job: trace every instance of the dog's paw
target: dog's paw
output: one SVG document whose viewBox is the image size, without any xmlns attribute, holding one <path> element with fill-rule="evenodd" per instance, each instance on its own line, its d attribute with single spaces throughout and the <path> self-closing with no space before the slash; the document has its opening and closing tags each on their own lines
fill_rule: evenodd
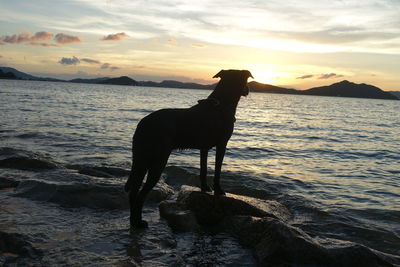
<svg viewBox="0 0 400 267">
<path fill-rule="evenodd" d="M 148 228 L 148 223 L 146 221 L 142 220 L 139 221 L 131 222 L 131 228 L 140 229 Z"/>
<path fill-rule="evenodd" d="M 212 190 L 210 186 L 206 185 L 205 186 L 201 186 L 201 191 L 204 192 L 212 192 Z"/>
</svg>

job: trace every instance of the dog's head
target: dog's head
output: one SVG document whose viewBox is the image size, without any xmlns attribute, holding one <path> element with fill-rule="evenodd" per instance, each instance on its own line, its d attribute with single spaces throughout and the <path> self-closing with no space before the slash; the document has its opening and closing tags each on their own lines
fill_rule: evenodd
<svg viewBox="0 0 400 267">
<path fill-rule="evenodd" d="M 235 88 L 237 88 L 241 91 L 239 92 L 241 96 L 247 96 L 249 92 L 249 89 L 247 85 L 247 80 L 249 77 L 253 78 L 252 74 L 247 70 L 222 70 L 212 77 L 214 78 L 221 78 L 221 82 L 222 82 L 226 83 Z"/>
</svg>

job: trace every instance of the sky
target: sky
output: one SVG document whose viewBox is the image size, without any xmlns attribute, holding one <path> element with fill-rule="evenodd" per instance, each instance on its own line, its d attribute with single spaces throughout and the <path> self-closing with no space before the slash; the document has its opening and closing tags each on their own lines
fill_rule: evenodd
<svg viewBox="0 0 400 267">
<path fill-rule="evenodd" d="M 375 85 L 386 91 L 400 91 L 400 0 L 332 0 L 304 1 L 252 0 L 247 1 L 223 0 L 181 1 L 175 0 L 37 0 L 0 0 L 0 66 L 14 67 L 21 71 L 40 76 L 66 79 L 77 78 L 112 77 L 126 75 L 134 79 L 159 81 L 169 79 L 207 84 L 217 82 L 211 77 L 222 69 L 249 69 L 256 81 L 299 89 L 306 89 L 316 86 L 327 85 L 344 80 Z"/>
</svg>

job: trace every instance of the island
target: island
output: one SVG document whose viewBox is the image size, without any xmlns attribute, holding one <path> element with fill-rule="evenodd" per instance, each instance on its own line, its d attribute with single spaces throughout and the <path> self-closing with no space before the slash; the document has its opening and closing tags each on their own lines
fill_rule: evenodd
<svg viewBox="0 0 400 267">
<path fill-rule="evenodd" d="M 300 90 L 265 84 L 254 81 L 248 83 L 249 90 L 252 92 L 268 93 L 283 94 L 308 95 L 342 97 L 368 98 L 379 99 L 400 100 L 400 92 L 396 91 L 387 92 L 375 86 L 363 83 L 359 84 L 344 80 L 343 81 L 331 84 L 332 85 L 311 88 L 306 90 Z M 137 81 L 127 76 L 115 77 L 104 77 L 89 79 L 84 79 L 80 78 L 69 80 L 62 80 L 58 79 L 37 77 L 17 70 L 9 67 L 0 67 L 0 79 L 7 79 L 33 80 L 40 81 L 67 82 L 78 83 L 101 84 L 132 86 L 157 87 L 189 89 L 214 90 L 216 83 L 207 85 L 169 80 L 165 80 L 161 82 L 147 81 Z"/>
</svg>

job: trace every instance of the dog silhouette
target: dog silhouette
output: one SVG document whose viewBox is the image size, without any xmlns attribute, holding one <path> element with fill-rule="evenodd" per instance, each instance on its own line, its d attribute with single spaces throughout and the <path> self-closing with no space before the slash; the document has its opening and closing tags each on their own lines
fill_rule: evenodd
<svg viewBox="0 0 400 267">
<path fill-rule="evenodd" d="M 206 180 L 207 168 L 207 158 L 209 149 L 216 147 L 215 173 L 213 183 L 214 195 L 225 195 L 220 183 L 221 168 L 227 144 L 233 132 L 234 126 L 236 109 L 241 96 L 246 96 L 249 92 L 246 81 L 249 77 L 254 78 L 248 70 L 222 70 L 212 78 L 221 78 L 211 94 L 205 99 L 199 100 L 197 105 L 184 109 L 164 109 L 153 112 L 142 119 L 138 124 L 133 137 L 132 146 L 132 167 L 130 175 L 125 185 L 125 191 L 129 192 L 130 212 L 130 221 L 131 227 L 147 227 L 147 223 L 142 218 L 142 209 L 147 194 L 157 183 L 166 165 L 171 152 L 176 149 L 200 149 L 200 175 L 201 191 L 206 192 L 211 190 Z M 146 182 L 141 185 L 147 172 Z"/>
</svg>

